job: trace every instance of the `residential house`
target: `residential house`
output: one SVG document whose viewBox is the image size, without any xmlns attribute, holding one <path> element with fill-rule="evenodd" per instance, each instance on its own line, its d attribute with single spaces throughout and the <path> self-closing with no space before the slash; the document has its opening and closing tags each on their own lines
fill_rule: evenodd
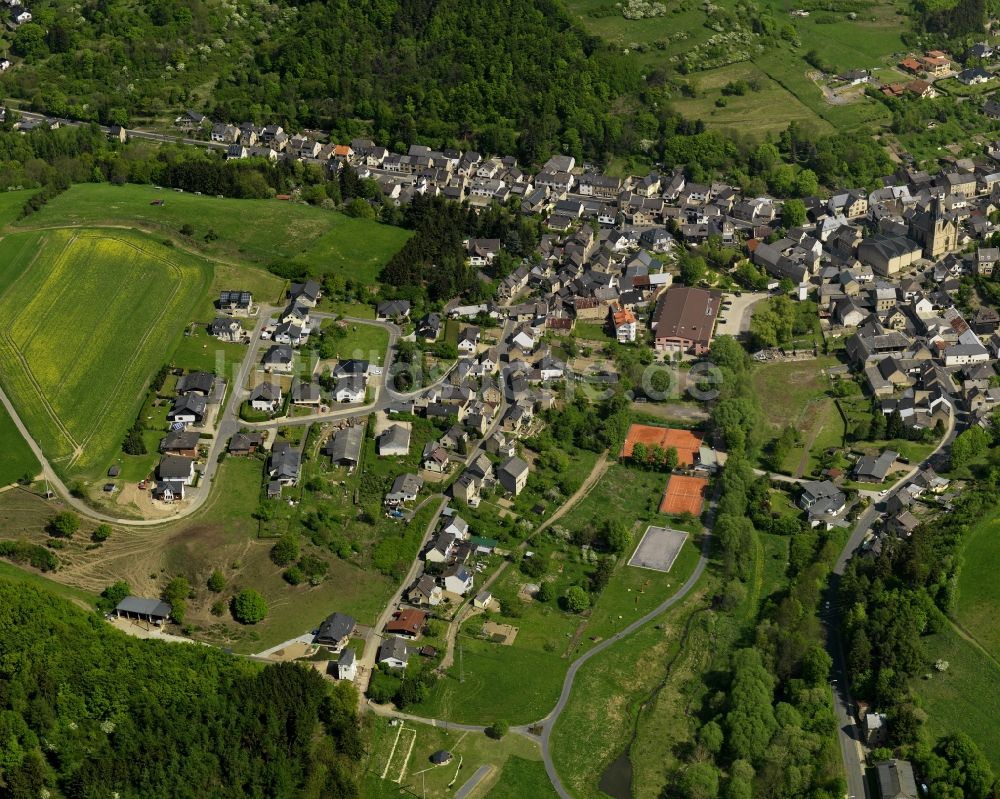
<svg viewBox="0 0 1000 799">
<path fill-rule="evenodd" d="M 255 309 L 251 292 L 244 290 L 225 290 L 220 292 L 220 296 L 217 302 L 217 307 L 221 313 L 231 316 L 237 316 L 241 317 L 251 315 Z"/>
<path fill-rule="evenodd" d="M 278 372 L 289 373 L 293 371 L 295 355 L 291 347 L 287 344 L 277 344 L 270 347 L 262 358 L 262 365 L 265 372 Z"/>
<path fill-rule="evenodd" d="M 853 471 L 854 478 L 863 482 L 882 483 L 885 479 L 889 470 L 899 456 L 897 452 L 890 450 L 885 450 L 877 456 L 865 455 L 858 460 Z"/>
<path fill-rule="evenodd" d="M 390 490 L 386 495 L 385 500 L 385 504 L 391 506 L 395 506 L 416 500 L 419 493 L 423 486 L 423 481 L 419 476 L 407 473 L 397 476 Z"/>
<path fill-rule="evenodd" d="M 459 353 L 468 354 L 474 354 L 478 346 L 481 334 L 480 329 L 474 326 L 468 326 L 462 330 L 458 338 L 457 347 Z"/>
<path fill-rule="evenodd" d="M 523 490 L 527 482 L 529 474 L 529 466 L 525 461 L 517 456 L 511 456 L 501 463 L 497 471 L 497 479 L 503 488 L 516 496 Z"/>
<path fill-rule="evenodd" d="M 315 383 L 294 379 L 291 388 L 291 400 L 293 404 L 301 406 L 312 407 L 318 406 L 322 403 L 322 398 L 319 386 Z"/>
<path fill-rule="evenodd" d="M 392 618 L 386 625 L 385 632 L 389 634 L 412 640 L 419 637 L 427 618 L 427 614 L 425 611 L 407 608 L 402 608 L 393 613 Z"/>
<path fill-rule="evenodd" d="M 380 302 L 377 306 L 377 318 L 381 320 L 396 320 L 408 317 L 410 312 L 411 306 L 409 300 L 392 300 Z"/>
<path fill-rule="evenodd" d="M 378 456 L 394 456 L 405 457 L 408 453 L 410 444 L 411 432 L 409 426 L 398 424 L 393 424 L 381 433 L 376 440 Z"/>
<path fill-rule="evenodd" d="M 325 619 L 319 628 L 313 640 L 315 644 L 336 652 L 343 650 L 349 642 L 350 638 L 356 626 L 356 620 L 349 615 L 339 612 L 335 612 Z"/>
<path fill-rule="evenodd" d="M 405 639 L 397 637 L 386 637 L 382 642 L 379 647 L 377 659 L 379 665 L 384 665 L 394 669 L 405 669 L 407 665 L 409 657 L 413 650 L 407 647 Z"/>
<path fill-rule="evenodd" d="M 182 487 L 192 485 L 194 481 L 195 470 L 194 468 L 195 462 L 193 458 L 170 455 L 166 455 L 160 461 L 157 468 L 157 477 L 159 481 L 177 484 Z"/>
<path fill-rule="evenodd" d="M 225 317 L 217 317 L 209 326 L 209 334 L 221 341 L 228 342 L 241 342 L 245 336 L 246 332 L 242 325 L 237 319 Z"/>
<path fill-rule="evenodd" d="M 617 339 L 620 343 L 630 343 L 635 342 L 638 329 L 638 323 L 634 313 L 631 310 L 625 309 L 623 310 L 611 311 L 610 321 Z"/>
<path fill-rule="evenodd" d="M 331 661 L 331 665 L 335 674 L 336 679 L 352 681 L 356 678 L 357 672 L 357 663 L 355 651 L 352 649 L 346 649 L 341 652 L 339 657 L 336 662 Z M 330 669 L 328 668 L 328 674 Z"/>
<path fill-rule="evenodd" d="M 806 510 L 808 521 L 814 527 L 824 522 L 829 529 L 835 517 L 842 513 L 846 505 L 846 496 L 838 487 L 829 480 L 821 481 L 806 481 L 801 484 L 802 492 L 799 499 L 799 506 Z"/>
<path fill-rule="evenodd" d="M 341 378 L 336 381 L 332 395 L 335 401 L 342 403 L 359 403 L 365 401 L 366 393 L 367 381 L 365 377 L 355 375 Z"/>
<path fill-rule="evenodd" d="M 431 607 L 436 606 L 442 601 L 442 589 L 431 575 L 424 574 L 417 581 L 408 591 L 406 595 L 406 600 L 411 604 L 419 606 L 426 605 Z"/>
<path fill-rule="evenodd" d="M 233 435 L 228 446 L 228 452 L 232 455 L 244 456 L 253 454 L 259 449 L 263 447 L 264 440 L 263 435 L 259 432 L 241 432 Z"/>
<path fill-rule="evenodd" d="M 332 464 L 353 468 L 358 464 L 363 443 L 363 426 L 359 424 L 343 428 L 330 437 L 324 446 L 323 454 L 331 458 Z"/>
<path fill-rule="evenodd" d="M 922 796 L 918 791 L 912 765 L 907 761 L 895 759 L 876 763 L 876 776 L 881 799 L 918 799 Z"/>
<path fill-rule="evenodd" d="M 185 430 L 172 430 L 160 441 L 159 451 L 164 454 L 177 455 L 195 459 L 198 455 L 200 436 L 198 432 Z"/>
<path fill-rule="evenodd" d="M 167 421 L 183 424 L 195 424 L 200 425 L 204 422 L 207 408 L 207 399 L 203 396 L 194 392 L 178 396 L 174 401 L 172 408 L 167 414 Z"/>
<path fill-rule="evenodd" d="M 447 472 L 450 462 L 450 458 L 447 451 L 441 446 L 434 442 L 428 442 L 425 447 L 422 459 L 422 468 L 428 471 L 439 474 Z"/>
<path fill-rule="evenodd" d="M 251 390 L 249 401 L 251 408 L 258 411 L 270 413 L 276 412 L 281 406 L 283 397 L 281 389 L 279 385 L 267 382 L 264 382 L 259 384 Z"/>
<path fill-rule="evenodd" d="M 212 392 L 215 382 L 215 376 L 210 373 L 202 371 L 187 373 L 178 379 L 176 386 L 176 391 L 179 395 L 196 394 L 207 398 Z"/>
<path fill-rule="evenodd" d="M 268 469 L 269 476 L 275 481 L 284 486 L 295 485 L 299 480 L 301 465 L 301 452 L 288 442 L 281 442 L 275 442 L 270 455 Z"/>
<path fill-rule="evenodd" d="M 473 589 L 473 575 L 471 571 L 462 564 L 455 564 L 443 573 L 443 582 L 445 591 L 463 596 Z"/>
</svg>

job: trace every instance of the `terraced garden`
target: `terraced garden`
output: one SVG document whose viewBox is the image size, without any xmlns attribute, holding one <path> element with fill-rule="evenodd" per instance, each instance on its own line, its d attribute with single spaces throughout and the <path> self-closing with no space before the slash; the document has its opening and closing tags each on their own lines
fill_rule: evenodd
<svg viewBox="0 0 1000 799">
<path fill-rule="evenodd" d="M 96 476 L 106 466 L 136 414 L 150 376 L 169 358 L 193 309 L 211 281 L 211 266 L 199 258 L 169 249 L 141 234 L 119 231 L 61 230 L 25 232 L 6 236 L 0 243 L 0 353 L 6 366 L 0 379 L 21 417 L 56 468 L 68 476 L 85 479 Z"/>
</svg>

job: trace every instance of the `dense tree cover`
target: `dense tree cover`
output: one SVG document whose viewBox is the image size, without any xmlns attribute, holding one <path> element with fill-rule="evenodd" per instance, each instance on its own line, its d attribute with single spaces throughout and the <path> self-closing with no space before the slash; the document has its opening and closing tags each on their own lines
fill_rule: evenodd
<svg viewBox="0 0 1000 799">
<path fill-rule="evenodd" d="M 840 586 L 840 600 L 846 609 L 842 630 L 854 695 L 867 697 L 890 716 L 890 743 L 918 762 L 931 783 L 933 799 L 949 799 L 960 796 L 982 799 L 989 795 L 994 776 L 973 742 L 963 735 L 949 735 L 933 743 L 922 725 L 927 716 L 917 706 L 908 686 L 909 680 L 928 666 L 920 637 L 940 630 L 953 607 L 961 544 L 970 527 L 995 507 L 1000 471 L 993 469 L 972 488 L 964 490 L 951 511 L 917 527 L 909 539 L 886 538 L 878 556 L 852 558 Z"/>
<path fill-rule="evenodd" d="M 399 252 L 394 255 L 382 270 L 381 279 L 392 288 L 386 294 L 399 298 L 407 298 L 419 304 L 429 301 L 440 303 L 466 292 L 473 299 L 485 299 L 491 292 L 474 270 L 466 265 L 466 249 L 462 242 L 469 236 L 500 239 L 510 257 L 528 257 L 540 239 L 541 232 L 537 222 L 522 216 L 514 206 L 508 207 L 495 204 L 477 214 L 465 205 L 448 201 L 441 196 L 432 197 L 416 194 L 401 216 L 400 224 L 416 232 Z"/>
<path fill-rule="evenodd" d="M 712 344 L 710 360 L 719 369 L 719 379 L 715 387 L 720 394 L 712 411 L 712 424 L 725 443 L 730 453 L 741 453 L 752 459 L 759 453 L 763 440 L 764 429 L 763 416 L 750 379 L 751 362 L 746 352 L 731 336 L 719 336 Z"/>
<path fill-rule="evenodd" d="M 817 306 L 812 300 L 796 302 L 783 295 L 768 298 L 761 306 L 755 307 L 750 324 L 751 342 L 754 348 L 770 348 L 788 345 L 796 338 L 814 331 L 817 318 Z"/>
<path fill-rule="evenodd" d="M 640 122 L 607 113 L 619 98 L 642 87 L 638 68 L 615 49 L 574 27 L 559 3 L 522 0 L 422 3 L 415 0 L 288 2 L 242 7 L 237 14 L 218 0 L 168 1 L 137 7 L 120 0 L 74 6 L 33 7 L 37 23 L 21 27 L 14 48 L 31 66 L 4 77 L 5 91 L 51 113 L 111 123 L 192 104 L 221 120 L 277 121 L 287 126 L 331 129 L 342 139 L 368 134 L 388 146 L 404 147 L 417 140 L 466 142 L 486 151 L 517 152 L 529 163 L 564 150 L 580 157 L 633 147 L 644 129 Z"/>
<path fill-rule="evenodd" d="M 25 585 L 0 582 L 0 792 L 15 799 L 32 799 L 49 794 L 82 799 L 101 796 L 244 797 L 356 797 L 356 764 L 362 753 L 356 713 L 356 696 L 350 686 L 329 687 L 316 672 L 290 663 L 261 667 L 209 647 L 183 646 L 135 639 L 116 632 L 95 614 L 87 614 L 48 593 Z"/>
</svg>

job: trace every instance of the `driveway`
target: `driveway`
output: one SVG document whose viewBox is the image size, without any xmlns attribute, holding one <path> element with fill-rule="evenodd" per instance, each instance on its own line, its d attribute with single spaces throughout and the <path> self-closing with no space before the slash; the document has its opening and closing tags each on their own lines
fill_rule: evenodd
<svg viewBox="0 0 1000 799">
<path fill-rule="evenodd" d="M 717 325 L 715 335 L 727 335 L 737 338 L 749 330 L 752 307 L 757 303 L 769 297 L 768 292 L 743 292 L 741 297 L 733 294 L 726 294 L 724 299 L 732 305 L 728 308 L 719 308 L 720 320 Z"/>
</svg>

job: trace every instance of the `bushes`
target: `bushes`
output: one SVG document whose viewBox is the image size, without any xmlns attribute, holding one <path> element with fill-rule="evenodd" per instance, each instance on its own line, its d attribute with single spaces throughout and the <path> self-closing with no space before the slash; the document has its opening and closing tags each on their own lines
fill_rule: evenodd
<svg viewBox="0 0 1000 799">
<path fill-rule="evenodd" d="M 43 572 L 55 571 L 59 565 L 59 559 L 45 547 L 24 541 L 17 541 L 5 540 L 0 542 L 0 557 L 5 558 L 15 563 L 23 564 L 25 563 Z"/>
<path fill-rule="evenodd" d="M 51 535 L 63 538 L 70 538 L 79 530 L 81 522 L 80 518 L 77 514 L 70 511 L 63 511 L 56 515 L 51 521 L 49 527 L 49 531 Z"/>
<path fill-rule="evenodd" d="M 285 566 L 299 558 L 300 547 L 297 536 L 293 534 L 286 534 L 272 547 L 271 554 L 271 559 L 276 565 Z"/>
<path fill-rule="evenodd" d="M 248 625 L 256 624 L 264 619 L 269 611 L 266 601 L 257 591 L 250 589 L 244 589 L 233 598 L 232 605 L 232 615 L 237 622 Z"/>
</svg>

